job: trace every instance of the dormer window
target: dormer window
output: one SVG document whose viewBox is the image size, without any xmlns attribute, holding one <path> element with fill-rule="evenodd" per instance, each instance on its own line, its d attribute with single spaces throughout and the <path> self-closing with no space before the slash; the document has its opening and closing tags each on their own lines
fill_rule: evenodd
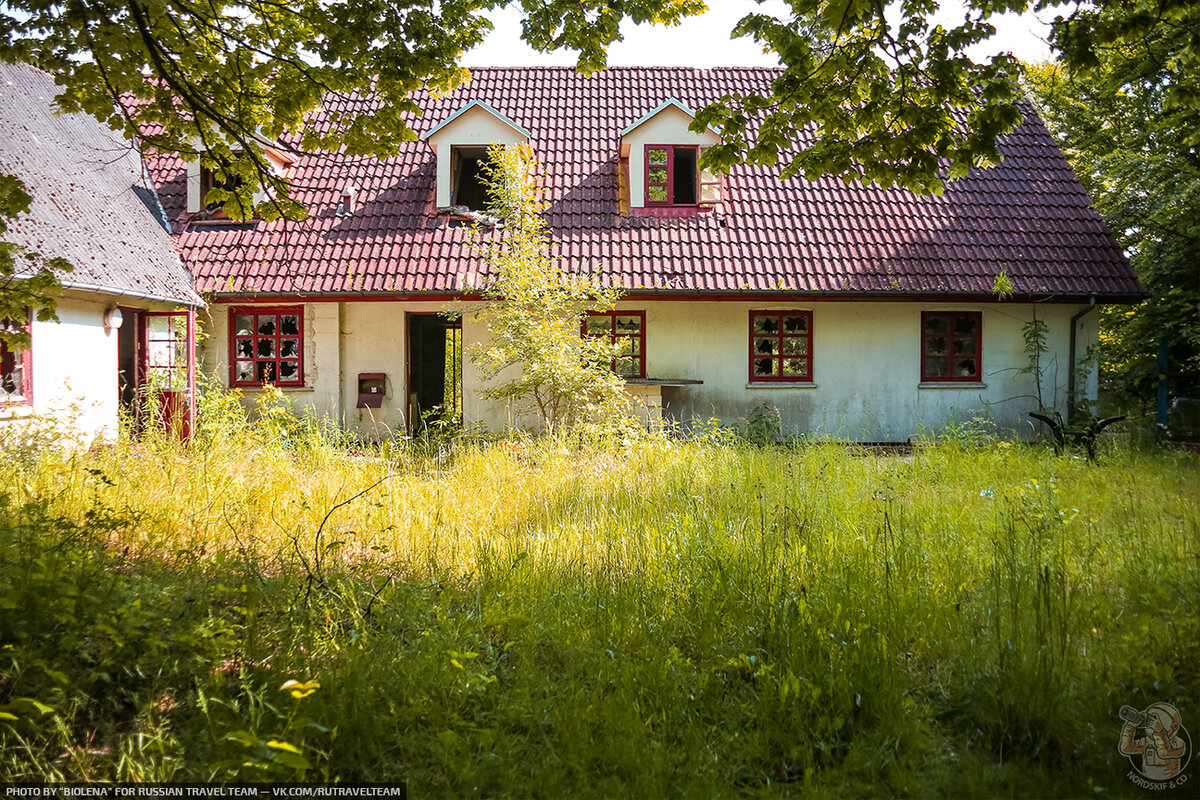
<svg viewBox="0 0 1200 800">
<path fill-rule="evenodd" d="M 218 175 L 218 170 L 202 165 L 200 169 L 200 195 L 202 203 L 213 189 L 218 189 L 228 192 L 234 192 L 244 184 L 244 180 L 241 176 L 228 174 L 229 165 L 222 165 L 226 176 L 222 179 Z M 214 201 L 204 203 L 204 210 L 209 213 L 219 212 L 224 201 Z M 238 157 L 241 153 L 234 151 L 234 158 Z"/>
<path fill-rule="evenodd" d="M 645 149 L 646 166 L 646 206 L 664 205 L 691 206 L 697 204 L 697 150 L 696 146 L 647 145 Z"/>
<path fill-rule="evenodd" d="M 700 171 L 699 165 L 704 149 L 720 143 L 720 136 L 711 127 L 695 132 L 691 129 L 696 113 L 675 99 L 668 99 L 620 131 L 620 168 L 624 177 L 620 184 L 622 213 L 644 216 L 691 216 L 716 209 L 722 204 L 721 177 L 706 170 Z"/>
<path fill-rule="evenodd" d="M 243 152 L 240 147 L 229 151 L 229 163 L 222 161 L 223 171 L 201 164 L 198 158 L 187 163 L 187 210 L 189 214 L 198 214 L 200 219 L 215 218 L 224 225 L 224 215 L 220 213 L 223 202 L 207 201 L 209 193 L 215 188 L 230 192 L 240 189 L 245 179 L 241 176 L 228 174 L 233 162 L 241 156 Z M 264 167 L 277 178 L 286 179 L 288 169 L 294 161 L 291 157 L 265 140 L 261 140 L 264 146 L 259 167 Z M 257 204 L 271 198 L 271 190 L 257 186 L 252 199 L 253 204 Z M 198 147 L 208 160 L 217 160 L 217 156 Z M 244 211 L 250 217 L 251 208 Z"/>
<path fill-rule="evenodd" d="M 488 201 L 481 168 L 487 157 L 488 146 L 495 144 L 509 146 L 529 144 L 530 134 L 527 130 L 495 108 L 479 100 L 471 100 L 425 133 L 423 137 L 436 156 L 436 194 L 434 200 L 435 207 L 443 211 L 461 207 L 473 212 L 487 212 Z"/>
<path fill-rule="evenodd" d="M 452 173 L 450 206 L 464 206 L 472 211 L 483 212 L 487 210 L 488 202 L 487 190 L 483 177 L 483 166 L 487 158 L 487 147 L 453 146 L 451 150 Z"/>
</svg>

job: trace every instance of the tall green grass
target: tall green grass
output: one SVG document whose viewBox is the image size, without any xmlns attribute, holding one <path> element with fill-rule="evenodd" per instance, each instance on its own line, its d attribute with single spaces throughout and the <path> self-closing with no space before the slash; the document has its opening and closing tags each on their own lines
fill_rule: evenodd
<svg viewBox="0 0 1200 800">
<path fill-rule="evenodd" d="M 279 416 L 279 426 L 209 427 L 189 449 L 153 439 L 74 455 L 43 451 L 0 472 L 0 778 L 407 780 L 413 795 L 617 796 L 862 795 L 1133 795 L 1117 745 L 1120 705 L 1167 700 L 1193 721 L 1200 696 L 1200 470 L 1193 455 L 1117 449 L 1096 466 L 1024 445 L 922 447 L 909 456 L 876 456 L 835 444 L 771 447 L 648 439 L 617 450 L 553 442 L 462 443 L 441 452 L 339 441 Z"/>
</svg>

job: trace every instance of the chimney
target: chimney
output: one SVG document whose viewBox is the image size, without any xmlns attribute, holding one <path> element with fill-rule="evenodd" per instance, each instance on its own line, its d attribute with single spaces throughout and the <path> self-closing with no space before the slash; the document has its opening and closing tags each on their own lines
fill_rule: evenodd
<svg viewBox="0 0 1200 800">
<path fill-rule="evenodd" d="M 352 184 L 347 183 L 341 192 L 340 199 L 336 212 L 337 216 L 350 216 L 354 215 L 356 208 L 356 187 Z"/>
</svg>

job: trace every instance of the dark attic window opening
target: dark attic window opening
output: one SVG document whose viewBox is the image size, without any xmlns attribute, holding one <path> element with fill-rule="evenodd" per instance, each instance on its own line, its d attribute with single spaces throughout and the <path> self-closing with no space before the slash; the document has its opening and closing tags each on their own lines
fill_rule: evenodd
<svg viewBox="0 0 1200 800">
<path fill-rule="evenodd" d="M 455 147 L 452 151 L 452 168 L 451 205 L 464 207 L 472 211 L 483 212 L 487 210 L 488 204 L 487 191 L 483 181 L 482 166 L 487 156 L 487 149 L 483 147 Z"/>
<path fill-rule="evenodd" d="M 675 205 L 693 205 L 697 203 L 696 183 L 697 173 L 697 151 L 693 148 L 676 148 L 674 151 L 673 198 Z"/>
<path fill-rule="evenodd" d="M 244 184 L 244 180 L 241 176 L 233 175 L 228 175 L 223 179 L 218 179 L 216 170 L 202 165 L 200 169 L 201 201 L 204 205 L 204 210 L 210 214 L 216 214 L 221 212 L 222 202 L 204 202 L 210 191 L 214 189 L 219 189 L 229 192 L 235 191 Z M 226 165 L 224 169 L 228 170 L 230 166 Z"/>
</svg>

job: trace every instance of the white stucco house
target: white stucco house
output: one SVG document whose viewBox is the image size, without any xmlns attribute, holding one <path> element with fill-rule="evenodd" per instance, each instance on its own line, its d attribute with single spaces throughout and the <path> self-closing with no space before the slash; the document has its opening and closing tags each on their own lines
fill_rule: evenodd
<svg viewBox="0 0 1200 800">
<path fill-rule="evenodd" d="M 1041 121 L 1027 106 L 1024 125 L 1004 140 L 1002 165 L 973 173 L 934 198 L 825 180 L 779 179 L 777 169 L 741 165 L 722 177 L 698 170 L 699 154 L 721 140 L 713 130 L 692 131 L 693 110 L 750 86 L 764 89 L 778 73 L 767 69 L 614 68 L 589 78 L 558 68 L 484 68 L 451 95 L 415 97 L 422 113 L 411 120 L 420 137 L 387 160 L 297 151 L 284 140 L 275 158 L 312 216 L 304 221 L 231 221 L 201 206 L 206 172 L 177 158 L 160 157 L 149 164 L 182 257 L 210 302 L 201 368 L 248 392 L 269 383 L 288 393 L 296 405 L 378 436 L 409 429 L 433 406 L 459 407 L 465 420 L 498 428 L 515 420 L 510 410 L 483 400 L 477 370 L 454 355 L 487 335 L 477 324 L 438 316 L 448 301 L 474 297 L 488 278 L 486 265 L 472 255 L 463 216 L 484 206 L 477 165 L 488 143 L 528 143 L 539 158 L 553 250 L 569 269 L 591 272 L 625 291 L 617 311 L 588 320 L 584 334 L 610 337 L 623 351 L 617 367 L 643 401 L 677 420 L 744 417 L 764 403 L 777 409 L 784 427 L 866 441 L 899 441 L 983 410 L 1001 424 L 1015 427 L 1035 404 L 1021 328 L 1034 316 L 1048 324 L 1044 399 L 1064 409 L 1068 390 L 1094 395 L 1094 378 L 1074 386 L 1076 364 L 1097 337 L 1096 304 L 1135 300 L 1143 290 Z M 1002 301 L 992 291 L 997 274 L 1008 276 L 1014 292 Z"/>
<path fill-rule="evenodd" d="M 11 327 L 25 327 L 31 335 L 31 348 L 16 353 L 0 343 L 0 430 L 48 421 L 83 444 L 115 438 L 122 406 L 134 417 L 152 406 L 158 422 L 187 431 L 194 402 L 194 323 L 196 310 L 204 305 L 172 243 L 167 220 L 137 151 L 88 114 L 56 114 L 52 101 L 58 90 L 50 76 L 26 65 L 0 63 L 0 173 L 18 176 L 32 196 L 31 208 L 11 221 L 3 239 L 45 257 L 64 257 L 75 269 L 61 276 L 64 292 L 57 302 L 58 321 L 38 321 L 33 313 L 0 322 Z"/>
</svg>

